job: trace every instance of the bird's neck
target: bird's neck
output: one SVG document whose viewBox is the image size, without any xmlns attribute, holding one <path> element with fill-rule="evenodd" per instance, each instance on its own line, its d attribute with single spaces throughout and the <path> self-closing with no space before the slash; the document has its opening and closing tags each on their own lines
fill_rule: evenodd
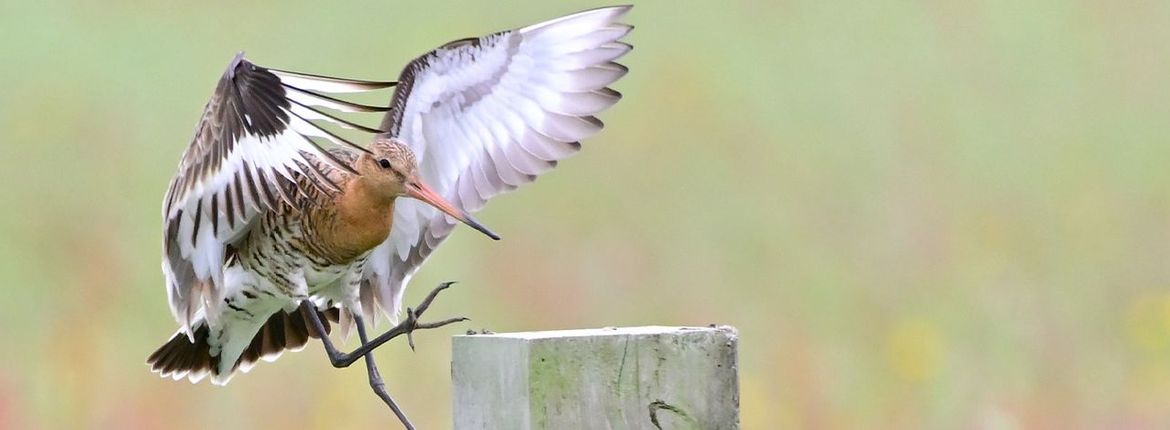
<svg viewBox="0 0 1170 430">
<path fill-rule="evenodd" d="M 329 244 L 330 253 L 329 258 L 336 262 L 348 262 L 364 254 L 386 240 L 391 228 L 395 197 L 378 190 L 367 180 L 359 176 L 347 182 L 343 187 L 343 191 L 337 198 L 332 223 L 318 232 L 321 241 Z"/>
</svg>

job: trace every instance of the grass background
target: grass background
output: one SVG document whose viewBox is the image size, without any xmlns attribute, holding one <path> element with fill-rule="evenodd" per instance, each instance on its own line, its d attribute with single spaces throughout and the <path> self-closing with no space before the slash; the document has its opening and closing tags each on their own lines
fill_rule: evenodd
<svg viewBox="0 0 1170 430">
<path fill-rule="evenodd" d="M 741 330 L 742 412 L 744 428 L 1165 428 L 1170 421 L 1170 3 L 1155 1 L 980 0 L 968 2 L 885 0 L 866 2 L 791 0 L 775 2 L 647 2 L 632 10 L 630 74 L 615 86 L 627 97 L 603 117 L 609 126 L 575 157 L 527 189 L 495 199 L 479 218 L 506 238 L 497 244 L 462 229 L 422 268 L 406 298 L 413 304 L 437 281 L 462 280 L 431 312 L 473 316 L 470 326 L 418 335 L 418 352 L 395 343 L 377 352 L 391 390 L 422 429 L 450 427 L 449 335 L 471 327 L 504 331 L 648 324 L 733 324 Z M 239 49 L 260 65 L 367 79 L 392 79 L 409 59 L 448 40 L 519 26 L 597 5 L 584 2 L 274 2 L 239 4 L 232 2 L 0 2 L 0 203 L 0 337 L 0 428 L 374 428 L 395 421 L 368 389 L 363 369 L 333 370 L 317 345 L 256 368 L 227 387 L 162 381 L 143 366 L 144 357 L 174 332 L 160 273 L 161 195 L 219 74 Z"/>
</svg>

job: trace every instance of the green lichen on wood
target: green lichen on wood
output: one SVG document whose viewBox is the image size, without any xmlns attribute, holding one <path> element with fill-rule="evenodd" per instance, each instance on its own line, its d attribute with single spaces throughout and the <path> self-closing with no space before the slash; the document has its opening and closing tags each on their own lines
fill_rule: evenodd
<svg viewBox="0 0 1170 430">
<path fill-rule="evenodd" d="M 738 382 L 736 374 L 735 332 L 731 329 L 702 328 L 642 327 L 638 328 L 504 334 L 496 335 L 507 339 L 476 339 L 500 344 L 504 350 L 489 353 L 488 357 L 465 357 L 476 362 L 479 373 L 469 376 L 468 383 L 480 384 L 495 381 L 518 390 L 500 390 L 514 395 L 491 397 L 492 389 L 466 388 L 456 392 L 473 392 L 490 397 L 485 401 L 468 401 L 479 409 L 469 416 L 484 416 L 501 409 L 526 411 L 520 422 L 509 419 L 496 422 L 495 428 L 508 422 L 507 427 L 534 429 L 582 428 L 687 429 L 738 429 Z M 482 423 L 461 428 L 479 428 L 490 423 L 469 419 L 465 423 Z M 499 372 L 488 369 L 500 369 L 513 376 L 501 377 Z M 522 354 L 503 352 L 521 350 Z"/>
</svg>

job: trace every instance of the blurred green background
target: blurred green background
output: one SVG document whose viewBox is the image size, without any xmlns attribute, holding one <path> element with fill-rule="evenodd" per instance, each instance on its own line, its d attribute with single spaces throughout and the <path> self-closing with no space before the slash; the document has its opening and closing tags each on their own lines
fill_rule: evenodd
<svg viewBox="0 0 1170 430">
<path fill-rule="evenodd" d="M 573 159 L 525 190 L 496 199 L 480 217 L 506 240 L 494 243 L 462 229 L 424 266 L 406 297 L 413 304 L 437 281 L 463 281 L 432 309 L 433 317 L 461 314 L 475 319 L 466 326 L 419 334 L 417 353 L 398 342 L 377 352 L 390 388 L 422 429 L 450 427 L 449 336 L 473 327 L 505 331 L 650 324 L 738 326 L 741 334 L 742 417 L 745 428 L 1166 428 L 1170 421 L 1170 2 L 1156 1 L 997 0 L 836 2 L 793 0 L 774 2 L 664 2 L 639 4 L 625 20 L 635 25 L 629 75 L 615 85 L 626 99 L 601 117 L 609 125 Z M 0 266 L 0 428 L 376 428 L 396 421 L 369 390 L 362 367 L 334 371 L 318 345 L 258 366 L 226 387 L 161 380 L 142 361 L 174 332 L 160 273 L 161 197 L 203 107 L 227 62 L 241 49 L 258 65 L 368 79 L 392 79 L 409 59 L 448 40 L 532 23 L 596 5 L 588 2 L 421 2 L 287 3 L 79 1 L 0 2 Z"/>
</svg>

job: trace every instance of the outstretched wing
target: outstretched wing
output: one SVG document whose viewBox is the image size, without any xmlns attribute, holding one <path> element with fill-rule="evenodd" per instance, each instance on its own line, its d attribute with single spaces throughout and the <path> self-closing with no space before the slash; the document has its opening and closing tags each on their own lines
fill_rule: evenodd
<svg viewBox="0 0 1170 430">
<path fill-rule="evenodd" d="M 186 150 L 164 200 L 164 246 L 163 267 L 171 310 L 190 338 L 192 321 L 200 307 L 206 307 L 205 317 L 214 319 L 223 300 L 223 264 L 227 247 L 245 233 L 258 213 L 275 208 L 303 191 L 305 184 L 327 191 L 335 191 L 337 186 L 326 178 L 319 167 L 326 164 L 350 172 L 350 167 L 338 161 L 311 138 L 318 138 L 363 150 L 311 122 L 321 120 L 370 132 L 378 131 L 348 122 L 325 113 L 317 107 L 346 111 L 381 111 L 385 109 L 360 105 L 332 98 L 316 92 L 353 92 L 385 88 L 395 83 L 357 81 L 266 69 L 246 61 L 241 53 L 235 57 L 218 83 L 213 96 L 206 106 L 192 142 Z M 299 186 L 296 177 L 307 177 Z"/>
<path fill-rule="evenodd" d="M 531 182 L 580 148 L 579 141 L 598 132 L 604 125 L 593 115 L 617 103 L 621 94 L 606 87 L 627 73 L 626 67 L 613 62 L 633 48 L 620 40 L 633 28 L 617 21 L 630 10 L 630 5 L 590 10 L 519 29 L 449 43 L 410 62 L 400 76 L 400 81 L 381 129 L 411 147 L 418 159 L 421 178 L 454 204 L 469 212 L 476 212 L 493 196 Z M 392 230 L 387 241 L 375 249 L 367 263 L 362 290 L 364 313 L 371 314 L 375 300 L 395 321 L 405 286 L 418 267 L 451 232 L 456 223 L 430 206 L 411 199 L 401 199 L 396 203 Z"/>
</svg>

